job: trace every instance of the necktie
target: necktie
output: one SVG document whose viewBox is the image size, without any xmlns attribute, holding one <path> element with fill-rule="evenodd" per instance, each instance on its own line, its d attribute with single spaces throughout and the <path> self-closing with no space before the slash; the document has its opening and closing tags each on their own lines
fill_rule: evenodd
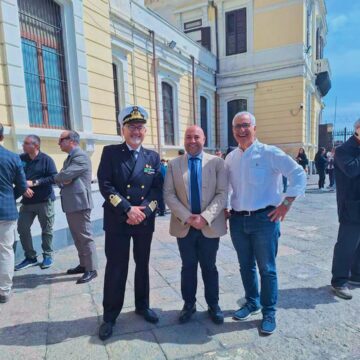
<svg viewBox="0 0 360 360">
<path fill-rule="evenodd" d="M 191 205 L 192 213 L 195 214 L 200 214 L 201 212 L 200 197 L 198 181 L 197 162 L 201 160 L 198 158 L 192 157 L 194 158 L 190 158 L 191 168 L 190 166 L 191 176 L 190 180 L 191 190 Z"/>
<path fill-rule="evenodd" d="M 130 160 L 130 165 L 132 169 L 135 167 L 136 163 L 136 157 L 135 150 L 130 150 L 131 155 Z"/>
</svg>

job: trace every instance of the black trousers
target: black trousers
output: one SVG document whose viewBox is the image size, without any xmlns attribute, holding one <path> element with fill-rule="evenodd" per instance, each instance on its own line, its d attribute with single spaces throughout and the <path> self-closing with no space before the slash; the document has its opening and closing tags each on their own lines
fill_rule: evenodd
<svg viewBox="0 0 360 360">
<path fill-rule="evenodd" d="M 319 169 L 318 172 L 319 178 L 318 185 L 319 189 L 324 188 L 326 175 L 325 169 Z"/>
<path fill-rule="evenodd" d="M 332 277 L 331 284 L 336 287 L 345 286 L 349 279 L 356 281 L 360 281 L 360 224 L 354 224 L 340 223 L 337 241 L 335 245 L 334 250 L 332 269 Z"/>
<path fill-rule="evenodd" d="M 334 169 L 328 169 L 329 181 L 329 186 L 332 187 L 334 186 L 335 182 L 335 178 Z"/>
<path fill-rule="evenodd" d="M 135 271 L 135 279 L 134 283 L 135 289 L 135 305 L 136 309 L 145 309 L 149 307 L 149 261 L 151 244 L 153 233 L 147 233 L 134 235 L 113 233 L 105 232 L 105 252 L 107 260 L 105 272 L 103 305 L 104 311 L 103 318 L 105 322 L 114 322 L 122 310 L 124 299 L 128 270 L 130 246 L 130 240 L 133 239 L 133 255 L 136 266 Z"/>
<path fill-rule="evenodd" d="M 218 304 L 219 296 L 219 285 L 218 272 L 216 266 L 216 256 L 219 245 L 219 238 L 208 238 L 203 235 L 201 231 L 193 228 L 190 228 L 188 235 L 186 237 L 177 239 L 179 249 L 182 261 L 181 280 L 181 290 L 184 303 L 190 306 L 196 303 L 197 275 L 198 264 L 200 264 L 205 290 L 205 300 L 209 306 L 214 306 Z"/>
</svg>

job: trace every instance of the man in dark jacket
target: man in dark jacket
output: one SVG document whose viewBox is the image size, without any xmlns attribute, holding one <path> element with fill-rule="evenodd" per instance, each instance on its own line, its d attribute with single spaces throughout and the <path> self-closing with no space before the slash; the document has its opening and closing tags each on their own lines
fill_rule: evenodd
<svg viewBox="0 0 360 360">
<path fill-rule="evenodd" d="M 25 193 L 27 189 L 27 184 L 21 161 L 18 155 L 7 150 L 0 144 L 0 303 L 4 303 L 8 301 L 12 286 L 12 281 L 14 269 L 14 255 L 13 246 L 15 238 L 15 233 L 14 233 L 16 221 L 18 217 L 18 213 L 16 205 L 16 198 Z M 4 128 L 0 123 L 0 142 L 2 142 L 4 137 Z"/>
<path fill-rule="evenodd" d="M 105 200 L 103 205 L 104 209 L 105 250 L 107 261 L 105 272 L 103 307 L 104 307 L 103 323 L 98 331 L 100 339 L 105 340 L 111 336 L 113 326 L 123 306 L 128 269 L 130 245 L 131 237 L 133 241 L 133 252 L 136 265 L 135 272 L 135 303 L 136 313 L 149 322 L 154 323 L 158 322 L 158 318 L 155 312 L 149 307 L 149 262 L 151 242 L 154 230 L 155 213 L 162 190 L 163 180 L 160 170 L 160 159 L 158 154 L 154 151 L 143 148 L 142 143 L 146 133 L 146 124 L 148 116 L 145 110 L 139 106 L 131 106 L 125 108 L 120 114 L 119 119 L 121 123 L 125 142 L 118 145 L 112 145 L 104 147 L 98 171 L 99 188 Z"/>
<path fill-rule="evenodd" d="M 49 268 L 53 263 L 52 253 L 53 253 L 52 245 L 54 216 L 54 207 L 55 195 L 53 189 L 54 177 L 57 173 L 56 167 L 52 158 L 46 154 L 40 151 L 40 138 L 36 135 L 29 135 L 24 139 L 23 146 L 24 153 L 20 156 L 24 169 L 31 196 L 30 198 L 23 197 L 20 208 L 18 224 L 18 231 L 23 249 L 24 249 L 25 259 L 15 267 L 16 271 L 24 269 L 38 264 L 36 252 L 34 248 L 31 233 L 31 227 L 35 218 L 37 216 L 42 230 L 42 240 L 43 260 L 40 266 L 42 269 Z"/>
<path fill-rule="evenodd" d="M 336 295 L 344 299 L 351 299 L 352 296 L 348 288 L 348 283 L 360 287 L 360 118 L 354 125 L 355 131 L 354 135 L 346 142 L 337 148 L 335 154 L 335 171 L 338 212 L 340 225 L 337 242 L 334 249 L 331 284 Z"/>
</svg>

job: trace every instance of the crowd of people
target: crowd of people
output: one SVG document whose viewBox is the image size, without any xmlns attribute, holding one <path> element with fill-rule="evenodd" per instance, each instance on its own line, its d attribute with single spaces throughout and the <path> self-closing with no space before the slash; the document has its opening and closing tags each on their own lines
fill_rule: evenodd
<svg viewBox="0 0 360 360">
<path fill-rule="evenodd" d="M 203 151 L 206 140 L 202 128 L 193 124 L 185 130 L 184 147 L 172 161 L 160 160 L 159 154 L 142 146 L 147 130 L 148 114 L 141 106 L 129 106 L 119 114 L 124 143 L 104 147 L 97 174 L 99 188 L 103 197 L 106 265 L 104 282 L 103 321 L 99 329 L 99 336 L 102 341 L 111 337 L 116 320 L 123 307 L 128 271 L 130 244 L 132 239 L 135 268 L 135 312 L 149 322 L 158 323 L 159 317 L 150 306 L 149 260 L 156 215 L 164 216 L 166 203 L 171 213 L 169 233 L 176 238 L 181 259 L 181 291 L 184 304 L 179 313 L 179 323 L 188 322 L 196 311 L 197 269 L 200 264 L 209 317 L 216 324 L 224 323 L 224 316 L 219 303 L 219 278 L 216 263 L 220 237 L 229 231 L 240 267 L 240 274 L 245 292 L 245 302 L 233 315 L 234 320 L 243 321 L 256 314 L 263 313 L 259 332 L 269 335 L 275 331 L 278 288 L 276 258 L 280 233 L 280 222 L 284 220 L 295 199 L 305 193 L 309 161 L 302 147 L 294 160 L 278 147 L 261 143 L 256 137 L 256 120 L 253 114 L 245 111 L 236 114 L 232 122 L 232 131 L 238 147 L 228 149 L 225 156 L 218 148 L 214 156 Z M 91 231 L 90 213 L 93 206 L 91 191 L 91 158 L 81 149 L 79 133 L 67 130 L 61 133 L 58 142 L 60 149 L 69 155 L 58 173 L 54 161 L 40 150 L 41 140 L 35 135 L 26 136 L 23 145 L 24 153 L 20 156 L 0 146 L 0 304 L 9 301 L 14 269 L 18 271 L 39 264 L 30 231 L 35 217 L 39 220 L 42 230 L 43 270 L 53 265 L 54 183 L 60 187 L 61 203 L 79 256 L 79 265 L 67 270 L 68 274 L 81 274 L 76 283 L 83 284 L 96 278 L 98 265 L 95 245 Z M 329 171 L 330 187 L 336 185 L 340 227 L 334 251 L 331 285 L 336 295 L 344 299 L 353 297 L 347 284 L 360 285 L 360 120 L 355 123 L 355 133 L 347 142 L 325 156 L 325 149 L 320 148 L 314 160 L 319 174 L 319 189 L 324 187 L 325 170 Z M 13 247 L 16 223 L 25 259 L 15 266 Z M 19 215 L 15 200 L 22 196 Z M 4 128 L 0 124 L 0 142 L 4 137 Z M 287 179 L 287 187 L 283 190 L 283 179 Z"/>
</svg>

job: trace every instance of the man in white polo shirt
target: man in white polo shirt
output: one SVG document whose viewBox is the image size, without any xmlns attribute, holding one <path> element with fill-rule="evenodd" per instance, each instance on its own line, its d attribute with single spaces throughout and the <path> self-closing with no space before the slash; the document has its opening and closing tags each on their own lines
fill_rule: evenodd
<svg viewBox="0 0 360 360">
<path fill-rule="evenodd" d="M 263 144 L 256 139 L 256 119 L 250 112 L 241 112 L 235 115 L 232 124 L 234 137 L 238 144 L 237 148 L 226 157 L 226 165 L 229 177 L 229 191 L 230 229 L 232 241 L 237 253 L 240 266 L 240 271 L 245 292 L 246 303 L 233 315 L 235 320 L 246 320 L 252 315 L 262 312 L 263 316 L 260 331 L 264 334 L 270 334 L 274 332 L 276 327 L 275 316 L 278 289 L 276 267 L 276 257 L 280 232 L 280 223 L 285 217 L 296 197 L 303 194 L 306 186 L 306 175 L 301 167 L 290 157 L 277 147 Z M 289 183 L 285 196 L 282 192 L 282 176 L 286 177 Z M 259 295 L 256 263 L 259 270 L 261 281 L 261 291 Z"/>
</svg>

